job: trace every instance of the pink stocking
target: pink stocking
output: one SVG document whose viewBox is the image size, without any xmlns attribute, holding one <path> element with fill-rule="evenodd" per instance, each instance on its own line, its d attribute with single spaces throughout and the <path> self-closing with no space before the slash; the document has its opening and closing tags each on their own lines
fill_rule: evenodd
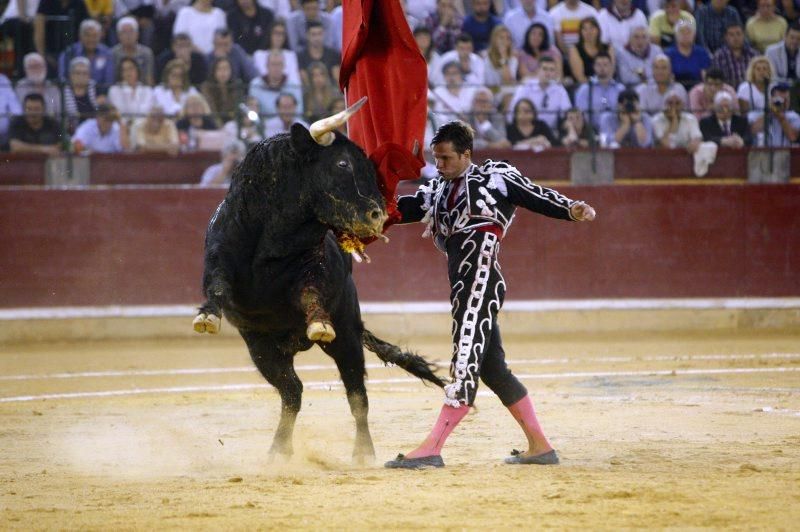
<svg viewBox="0 0 800 532">
<path fill-rule="evenodd" d="M 529 395 L 527 395 L 507 408 L 522 428 L 528 440 L 529 446 L 528 455 L 536 455 L 550 451 L 552 448 L 549 442 L 545 436 L 537 419 L 532 402 Z"/>
<path fill-rule="evenodd" d="M 420 458 L 430 456 L 440 455 L 443 446 L 447 438 L 456 426 L 466 415 L 469 411 L 469 407 L 464 405 L 457 408 L 447 405 L 443 405 L 438 420 L 430 433 L 423 443 L 417 448 L 406 455 L 406 458 Z"/>
</svg>

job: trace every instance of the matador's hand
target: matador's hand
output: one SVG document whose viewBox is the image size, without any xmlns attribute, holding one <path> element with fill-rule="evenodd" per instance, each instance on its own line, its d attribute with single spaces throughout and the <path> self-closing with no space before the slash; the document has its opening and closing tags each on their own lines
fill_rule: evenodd
<svg viewBox="0 0 800 532">
<path fill-rule="evenodd" d="M 578 221 L 592 221 L 596 218 L 596 213 L 593 207 L 582 201 L 578 201 L 573 203 L 570 209 L 571 216 Z"/>
</svg>

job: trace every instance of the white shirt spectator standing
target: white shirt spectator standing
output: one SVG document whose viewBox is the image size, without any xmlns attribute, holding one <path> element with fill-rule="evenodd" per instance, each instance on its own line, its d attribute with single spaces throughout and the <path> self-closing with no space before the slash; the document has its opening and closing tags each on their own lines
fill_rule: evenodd
<svg viewBox="0 0 800 532">
<path fill-rule="evenodd" d="M 608 8 L 603 8 L 598 15 L 598 19 L 601 29 L 602 40 L 604 43 L 611 44 L 618 48 L 625 46 L 629 40 L 631 30 L 636 27 L 642 26 L 647 27 L 648 23 L 647 19 L 643 12 L 632 5 L 632 0 L 614 0 L 613 4 Z"/>
<path fill-rule="evenodd" d="M 545 122 L 553 131 L 557 131 L 557 125 L 560 120 L 572 106 L 568 93 L 564 87 L 557 78 L 557 69 L 555 63 L 549 58 L 543 58 L 539 70 L 538 79 L 528 79 L 519 85 L 508 108 L 513 109 L 518 101 L 523 98 L 528 99 L 535 105 L 539 119 Z"/>
<path fill-rule="evenodd" d="M 583 18 L 590 17 L 597 19 L 598 13 L 594 7 L 579 0 L 564 0 L 553 7 L 549 12 L 550 15 L 553 20 L 556 43 L 564 56 L 567 57 L 570 47 L 574 46 L 579 41 L 579 28 L 580 22 Z"/>
<path fill-rule="evenodd" d="M 216 29 L 227 27 L 227 19 L 224 11 L 212 6 L 212 0 L 195 0 L 193 5 L 184 7 L 179 10 L 173 26 L 173 35 L 184 33 L 190 35 L 195 48 L 206 56 L 213 51 L 213 36 Z"/>
<path fill-rule="evenodd" d="M 624 85 L 635 85 L 641 83 L 647 83 L 653 79 L 652 64 L 654 59 L 663 53 L 658 45 L 650 43 L 647 28 L 641 26 L 632 29 L 629 41 L 627 45 L 616 50 L 617 77 Z"/>
<path fill-rule="evenodd" d="M 511 32 L 515 48 L 519 49 L 522 48 L 526 32 L 532 23 L 538 22 L 544 25 L 548 30 L 550 42 L 554 44 L 554 21 L 547 11 L 542 9 L 537 8 L 536 0 L 519 0 L 520 6 L 514 9 L 507 10 L 503 18 L 503 23 Z"/>
</svg>

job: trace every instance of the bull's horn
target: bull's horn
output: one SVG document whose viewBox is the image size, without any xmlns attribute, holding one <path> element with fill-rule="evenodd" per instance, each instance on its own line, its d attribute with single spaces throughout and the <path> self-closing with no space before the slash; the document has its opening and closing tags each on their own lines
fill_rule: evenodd
<svg viewBox="0 0 800 532">
<path fill-rule="evenodd" d="M 365 96 L 360 99 L 352 106 L 332 116 L 314 122 L 310 127 L 310 133 L 316 142 L 323 146 L 329 146 L 334 141 L 335 137 L 333 131 L 342 125 L 366 103 L 367 97 Z"/>
</svg>

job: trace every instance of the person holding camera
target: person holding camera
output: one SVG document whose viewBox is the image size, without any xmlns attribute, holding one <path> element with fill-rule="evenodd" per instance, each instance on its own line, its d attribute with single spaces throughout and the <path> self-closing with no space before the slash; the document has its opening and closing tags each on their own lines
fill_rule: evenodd
<svg viewBox="0 0 800 532">
<path fill-rule="evenodd" d="M 769 113 L 750 113 L 756 115 L 752 123 L 752 131 L 756 134 L 763 133 L 765 138 L 764 145 L 775 147 L 790 147 L 797 142 L 800 135 L 800 115 L 794 111 L 789 109 L 790 86 L 785 83 L 778 83 L 770 89 Z"/>
<path fill-rule="evenodd" d="M 653 126 L 650 116 L 642 112 L 640 108 L 638 95 L 634 90 L 626 89 L 619 94 L 617 102 L 617 112 L 608 112 L 602 116 L 600 127 L 601 144 L 605 147 L 648 147 L 652 146 Z"/>
</svg>

